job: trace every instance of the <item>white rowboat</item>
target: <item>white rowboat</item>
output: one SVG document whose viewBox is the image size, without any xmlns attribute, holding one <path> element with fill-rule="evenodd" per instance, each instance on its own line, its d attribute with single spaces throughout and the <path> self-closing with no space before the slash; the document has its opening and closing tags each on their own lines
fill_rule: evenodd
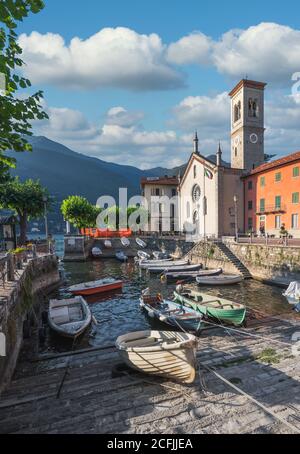
<svg viewBox="0 0 300 454">
<path fill-rule="evenodd" d="M 74 298 L 61 300 L 50 300 L 49 305 L 48 318 L 48 322 L 51 328 L 59 334 L 65 337 L 75 338 L 82 334 L 89 326 L 92 320 L 91 312 L 87 303 L 80 295 Z"/>
<path fill-rule="evenodd" d="M 243 277 L 239 275 L 220 275 L 216 276 L 204 276 L 196 277 L 196 280 L 199 285 L 231 285 L 239 283 L 243 281 Z"/>
<path fill-rule="evenodd" d="M 140 247 L 144 248 L 148 247 L 147 246 L 146 242 L 139 238 L 136 238 L 136 242 Z"/>
<path fill-rule="evenodd" d="M 145 269 L 151 267 L 164 267 L 180 265 L 187 265 L 189 262 L 186 260 L 179 260 L 175 261 L 171 259 L 166 259 L 168 260 L 142 260 L 139 262 L 140 268 Z"/>
<path fill-rule="evenodd" d="M 160 376 L 185 383 L 191 383 L 195 380 L 196 374 L 196 338 L 192 334 L 168 331 L 151 331 L 149 330 L 130 333 L 119 337 L 116 342 L 116 346 L 122 359 L 129 367 L 147 374 Z"/>
<path fill-rule="evenodd" d="M 130 245 L 130 240 L 128 238 L 124 237 L 122 237 L 121 240 L 122 245 L 125 247 L 129 247 Z"/>
</svg>

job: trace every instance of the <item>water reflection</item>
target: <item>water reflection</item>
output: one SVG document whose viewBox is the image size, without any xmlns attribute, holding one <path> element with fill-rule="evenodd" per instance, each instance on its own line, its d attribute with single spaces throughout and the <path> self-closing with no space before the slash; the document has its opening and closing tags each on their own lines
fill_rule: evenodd
<svg viewBox="0 0 300 454">
<path fill-rule="evenodd" d="M 171 297 L 175 287 L 175 283 L 167 285 L 161 283 L 157 275 L 150 275 L 145 271 L 141 271 L 131 259 L 128 263 L 121 263 L 113 259 L 95 261 L 66 263 L 61 265 L 65 281 L 56 296 L 67 297 L 67 287 L 77 283 L 107 277 L 121 278 L 124 283 L 123 290 L 91 297 L 88 301 L 93 314 L 98 324 L 93 326 L 90 330 L 77 341 L 74 348 L 79 349 L 91 347 L 112 345 L 118 336 L 127 332 L 148 329 L 151 324 L 145 313 L 140 310 L 139 303 L 140 292 L 145 288 L 150 287 L 153 292 L 160 292 L 166 297 Z M 292 308 L 282 295 L 282 289 L 264 284 L 253 280 L 249 280 L 237 285 L 211 288 L 205 286 L 197 287 L 194 283 L 191 286 L 209 294 L 226 298 L 242 303 L 251 308 L 270 315 L 278 315 L 289 312 L 293 312 Z M 72 348 L 72 342 L 63 339 L 50 332 L 45 344 L 41 347 L 41 351 L 61 352 Z M 160 328 L 166 325 L 156 325 L 152 325 Z"/>
</svg>

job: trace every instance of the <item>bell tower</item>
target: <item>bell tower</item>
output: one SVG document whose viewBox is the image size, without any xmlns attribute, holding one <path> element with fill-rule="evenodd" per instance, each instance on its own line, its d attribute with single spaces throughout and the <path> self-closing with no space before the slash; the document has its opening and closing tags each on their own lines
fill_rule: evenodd
<svg viewBox="0 0 300 454">
<path fill-rule="evenodd" d="M 235 87 L 229 94 L 231 101 L 231 166 L 234 168 L 243 169 L 249 171 L 256 167 L 264 162 L 264 91 L 266 84 L 264 83 L 243 79 Z"/>
</svg>

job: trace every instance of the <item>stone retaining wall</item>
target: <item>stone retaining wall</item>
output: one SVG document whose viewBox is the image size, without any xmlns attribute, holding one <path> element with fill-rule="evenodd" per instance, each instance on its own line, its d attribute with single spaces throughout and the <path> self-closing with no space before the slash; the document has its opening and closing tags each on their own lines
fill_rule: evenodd
<svg viewBox="0 0 300 454">
<path fill-rule="evenodd" d="M 25 268 L 20 271 L 20 276 L 13 282 L 7 282 L 3 288 L 0 288 L 0 332 L 4 333 L 6 340 L 6 357 L 0 357 L 0 393 L 9 382 L 13 374 L 23 339 L 23 324 L 29 313 L 35 303 L 35 298 L 40 291 L 49 290 L 60 283 L 57 258 L 53 255 L 45 255 L 29 261 Z M 38 314 L 38 306 L 36 311 Z"/>
</svg>

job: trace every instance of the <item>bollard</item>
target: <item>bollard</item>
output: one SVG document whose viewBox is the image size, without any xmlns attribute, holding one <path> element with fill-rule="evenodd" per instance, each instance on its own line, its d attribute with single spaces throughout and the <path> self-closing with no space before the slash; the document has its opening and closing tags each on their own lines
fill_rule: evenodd
<svg viewBox="0 0 300 454">
<path fill-rule="evenodd" d="M 36 260 L 37 256 L 36 244 L 33 244 L 32 247 L 32 254 L 34 260 L 35 258 Z"/>
<path fill-rule="evenodd" d="M 13 281 L 15 280 L 14 265 L 14 258 L 12 254 L 8 254 L 7 257 L 7 277 L 8 281 Z"/>
</svg>

